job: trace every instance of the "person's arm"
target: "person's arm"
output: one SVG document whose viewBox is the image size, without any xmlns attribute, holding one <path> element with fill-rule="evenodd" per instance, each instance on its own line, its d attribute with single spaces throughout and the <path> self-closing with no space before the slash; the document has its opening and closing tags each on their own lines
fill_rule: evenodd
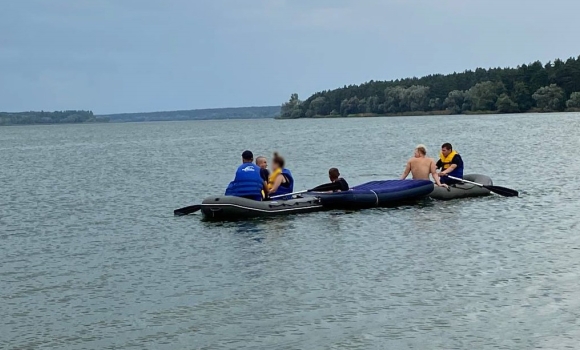
<svg viewBox="0 0 580 350">
<path fill-rule="evenodd" d="M 436 169 L 439 169 L 443 167 L 443 164 L 441 160 L 438 160 L 436 164 Z"/>
<path fill-rule="evenodd" d="M 265 194 L 268 194 L 268 178 L 269 174 L 268 170 L 264 169 L 260 169 L 260 175 L 263 181 L 263 190 Z"/>
<path fill-rule="evenodd" d="M 448 187 L 447 185 L 441 184 L 439 176 L 437 173 L 435 163 L 433 162 L 431 162 L 430 171 L 432 176 L 435 181 L 436 185 L 440 187 Z"/>
<path fill-rule="evenodd" d="M 406 179 L 409 174 L 411 170 L 411 168 L 410 161 L 408 161 L 406 165 L 406 166 L 405 170 L 400 179 L 402 180 Z"/>
<path fill-rule="evenodd" d="M 284 178 L 280 173 L 276 178 L 273 185 L 272 189 L 269 192 L 269 194 L 276 192 L 280 185 L 281 185 Z"/>
<path fill-rule="evenodd" d="M 460 156 L 459 155 L 455 155 L 452 160 L 451 163 L 452 163 L 448 168 L 441 172 L 440 171 L 440 175 L 445 176 L 452 172 L 455 169 L 461 164 L 462 164 L 462 160 Z"/>
<path fill-rule="evenodd" d="M 440 176 L 445 176 L 447 175 L 455 169 L 457 168 L 457 165 L 455 164 L 451 164 L 448 168 L 444 170 L 439 173 Z"/>
<path fill-rule="evenodd" d="M 330 182 L 336 186 L 336 187 L 340 187 L 340 185 L 339 180 L 334 180 L 336 181 L 332 181 Z M 324 192 L 329 193 L 339 192 L 342 190 L 339 188 L 336 189 L 327 191 Z"/>
</svg>

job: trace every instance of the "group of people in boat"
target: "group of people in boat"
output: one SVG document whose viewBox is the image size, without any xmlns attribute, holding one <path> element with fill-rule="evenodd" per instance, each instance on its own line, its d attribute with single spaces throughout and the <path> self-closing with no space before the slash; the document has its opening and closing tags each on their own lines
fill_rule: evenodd
<svg viewBox="0 0 580 350">
<path fill-rule="evenodd" d="M 438 161 L 436 162 L 431 158 L 427 157 L 427 148 L 423 145 L 418 145 L 414 151 L 414 157 L 408 160 L 406 167 L 400 179 L 406 179 L 410 173 L 413 179 L 418 180 L 430 180 L 430 174 L 437 186 L 447 187 L 460 182 L 452 178 L 463 178 L 464 163 L 458 152 L 453 150 L 451 143 L 444 143 L 441 147 Z M 437 172 L 438 168 L 441 171 Z"/>
<path fill-rule="evenodd" d="M 225 195 L 241 197 L 259 201 L 282 197 L 292 194 L 294 190 L 294 179 L 290 170 L 285 167 L 285 159 L 275 151 L 271 160 L 271 168 L 268 170 L 268 162 L 266 157 L 262 156 L 257 157 L 254 163 L 254 156 L 251 151 L 247 150 L 242 153 L 242 164 L 237 168 L 234 179 L 227 187 Z M 447 187 L 458 182 L 450 177 L 462 179 L 464 166 L 461 156 L 455 151 L 450 143 L 444 143 L 441 147 L 439 158 L 437 162 L 427 156 L 427 148 L 423 145 L 418 145 L 414 151 L 414 157 L 410 158 L 400 179 L 406 179 L 410 173 L 414 180 L 428 180 L 432 177 L 437 186 Z M 345 179 L 341 177 L 338 168 L 330 168 L 329 173 L 329 180 L 334 184 L 333 191 L 349 191 L 349 186 Z"/>
<path fill-rule="evenodd" d="M 294 179 L 290 170 L 285 167 L 285 159 L 275 151 L 271 160 L 271 168 L 269 171 L 267 158 L 263 156 L 258 156 L 255 160 L 252 152 L 247 150 L 242 153 L 242 164 L 237 168 L 234 179 L 228 186 L 226 190 L 225 195 L 241 197 L 259 201 L 266 200 L 273 198 L 283 197 L 294 192 Z M 336 184 L 335 191 L 344 191 L 349 189 L 348 184 L 340 175 L 338 168 L 331 168 L 329 171 L 329 177 L 331 182 Z"/>
</svg>

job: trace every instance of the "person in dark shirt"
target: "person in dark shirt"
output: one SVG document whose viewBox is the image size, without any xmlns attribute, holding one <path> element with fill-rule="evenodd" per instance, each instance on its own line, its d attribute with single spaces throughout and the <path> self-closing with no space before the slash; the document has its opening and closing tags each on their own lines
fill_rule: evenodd
<svg viewBox="0 0 580 350">
<path fill-rule="evenodd" d="M 332 183 L 337 183 L 339 187 L 336 191 L 335 189 L 334 192 L 343 191 L 347 191 L 349 190 L 349 186 L 345 179 L 341 177 L 340 176 L 339 170 L 336 168 L 333 168 L 329 169 L 329 178 Z"/>
<path fill-rule="evenodd" d="M 269 171 L 267 169 L 267 161 L 266 157 L 262 156 L 260 156 L 256 158 L 256 165 L 261 168 L 260 173 L 261 177 L 263 178 L 266 183 L 268 180 L 269 175 Z"/>
<path fill-rule="evenodd" d="M 440 158 L 436 164 L 436 168 L 441 169 L 441 170 L 438 174 L 440 178 L 441 183 L 449 185 L 459 183 L 459 181 L 451 179 L 447 176 L 452 176 L 456 178 L 463 178 L 464 163 L 461 157 L 457 151 L 454 151 L 452 145 L 449 143 L 444 143 L 441 148 Z"/>
<path fill-rule="evenodd" d="M 260 168 L 260 175 L 262 179 L 264 182 L 264 197 L 266 197 L 267 191 L 267 187 L 269 176 L 269 172 L 267 168 L 267 161 L 266 157 L 262 156 L 258 156 L 255 161 L 256 165 Z"/>
</svg>

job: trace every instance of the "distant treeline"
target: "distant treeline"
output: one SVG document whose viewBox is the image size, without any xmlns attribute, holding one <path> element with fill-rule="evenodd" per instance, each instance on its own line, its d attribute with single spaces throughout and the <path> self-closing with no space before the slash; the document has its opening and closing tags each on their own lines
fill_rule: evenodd
<svg viewBox="0 0 580 350">
<path fill-rule="evenodd" d="M 132 122 L 155 121 L 199 120 L 220 119 L 244 119 L 273 118 L 280 115 L 280 106 L 267 106 L 265 107 L 250 107 L 228 108 L 204 109 L 175 111 L 140 113 L 112 114 L 104 116 L 108 118 L 113 122 Z"/>
<path fill-rule="evenodd" d="M 47 112 L 43 111 L 37 112 L 20 112 L 16 113 L 0 112 L 0 125 L 18 125 L 41 124 L 81 123 L 102 122 L 108 122 L 107 118 L 94 116 L 92 111 L 72 110 L 67 111 L 63 111 Z"/>
<path fill-rule="evenodd" d="M 7 125 L 53 124 L 68 123 L 115 122 L 169 121 L 186 120 L 232 119 L 244 119 L 273 118 L 279 116 L 280 112 L 280 106 L 268 106 L 264 107 L 251 107 L 229 108 L 204 109 L 180 111 L 154 112 L 146 113 L 134 113 L 103 115 L 94 115 L 92 111 L 79 111 L 75 110 L 50 112 L 20 112 L 16 113 L 0 112 L 0 126 Z"/>
<path fill-rule="evenodd" d="M 292 94 L 290 101 L 282 105 L 281 118 L 293 118 L 339 116 L 438 114 L 485 113 L 512 113 L 533 111 L 544 112 L 572 110 L 580 110 L 580 56 L 563 61 L 558 59 L 545 65 L 538 61 L 528 65 L 524 64 L 515 68 L 498 68 L 469 70 L 459 73 L 444 75 L 439 74 L 391 81 L 372 81 L 359 85 L 352 85 L 337 89 L 315 93 L 305 101 L 300 101 L 297 94 Z"/>
</svg>

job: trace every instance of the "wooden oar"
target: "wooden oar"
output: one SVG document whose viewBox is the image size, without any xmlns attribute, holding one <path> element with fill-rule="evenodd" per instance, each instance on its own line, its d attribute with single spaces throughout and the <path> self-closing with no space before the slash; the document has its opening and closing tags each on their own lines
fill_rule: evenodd
<svg viewBox="0 0 580 350">
<path fill-rule="evenodd" d="M 300 191 L 287 194 L 273 196 L 269 198 L 271 199 L 280 198 L 308 192 L 324 192 L 336 190 L 340 189 L 340 184 L 336 182 L 332 182 L 334 183 L 329 183 L 323 184 L 311 189 L 307 190 Z"/>
<path fill-rule="evenodd" d="M 490 186 L 477 183 L 469 181 L 464 179 L 458 178 L 451 176 L 446 176 L 451 179 L 475 185 L 480 187 L 485 188 L 492 192 L 496 193 L 496 194 L 508 197 L 515 197 L 519 196 L 519 192 L 515 190 L 512 189 L 499 186 Z"/>
<path fill-rule="evenodd" d="M 196 205 L 194 205 L 178 209 L 174 210 L 174 215 L 177 216 L 181 216 L 190 214 L 196 212 L 200 210 L 202 206 L 198 204 Z"/>
</svg>

